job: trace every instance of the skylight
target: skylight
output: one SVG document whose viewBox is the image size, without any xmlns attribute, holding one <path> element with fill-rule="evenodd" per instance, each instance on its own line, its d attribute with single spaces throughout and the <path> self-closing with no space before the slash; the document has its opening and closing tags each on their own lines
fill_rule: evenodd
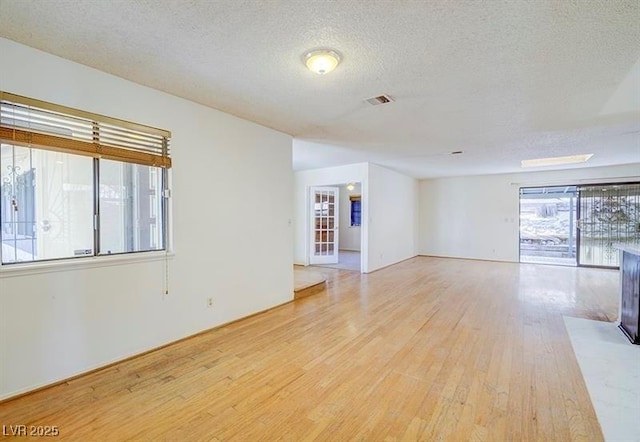
<svg viewBox="0 0 640 442">
<path fill-rule="evenodd" d="M 581 155 L 564 156 L 544 158 L 524 160 L 521 161 L 521 168 L 550 166 L 567 164 L 580 163 L 588 161 L 594 154 L 579 154 Z"/>
</svg>

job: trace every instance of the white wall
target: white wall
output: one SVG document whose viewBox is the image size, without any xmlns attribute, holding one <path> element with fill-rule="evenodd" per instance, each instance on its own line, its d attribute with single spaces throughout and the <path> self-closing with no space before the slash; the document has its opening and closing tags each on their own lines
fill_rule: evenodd
<svg viewBox="0 0 640 442">
<path fill-rule="evenodd" d="M 621 181 L 640 180 L 640 163 L 632 165 L 511 174 L 460 177 L 426 180 L 420 181 L 419 254 L 424 255 L 481 259 L 518 262 L 519 222 L 519 188 L 529 186 L 562 185 L 589 183 L 620 178 Z"/>
<path fill-rule="evenodd" d="M 418 227 L 418 206 L 419 186 L 417 180 L 386 168 L 370 163 L 369 172 L 368 205 L 369 203 L 368 220 L 369 248 L 369 271 L 373 271 L 417 255 Z"/>
<path fill-rule="evenodd" d="M 77 265 L 56 265 L 33 272 L 18 271 L 15 266 L 5 266 L 0 271 L 0 399 L 51 383 L 291 300 L 293 295 L 292 254 L 292 137 L 202 106 L 0 38 L 0 53 L 13 63 L 3 65 L 0 77 L 1 90 L 166 129 L 172 130 L 172 230 L 175 255 L 168 260 L 169 296 L 163 296 L 165 284 L 165 261 L 151 259 L 122 261 L 109 257 L 102 261 L 90 258 Z M 214 307 L 206 307 L 207 297 L 214 297 Z"/>
<path fill-rule="evenodd" d="M 361 195 L 361 186 L 358 182 L 351 191 L 344 185 L 340 187 L 340 192 L 339 237 L 339 246 L 340 250 L 359 251 L 361 250 L 361 226 L 351 226 L 351 203 L 350 196 L 355 195 Z"/>
</svg>

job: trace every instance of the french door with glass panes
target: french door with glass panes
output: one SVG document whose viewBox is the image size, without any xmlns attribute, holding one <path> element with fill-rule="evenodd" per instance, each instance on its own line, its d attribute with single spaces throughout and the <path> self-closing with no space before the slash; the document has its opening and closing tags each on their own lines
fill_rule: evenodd
<svg viewBox="0 0 640 442">
<path fill-rule="evenodd" d="M 310 217 L 311 221 L 310 230 L 311 234 L 310 255 L 310 264 L 333 264 L 338 263 L 338 253 L 339 189 L 336 187 L 312 187 L 310 190 Z"/>
</svg>

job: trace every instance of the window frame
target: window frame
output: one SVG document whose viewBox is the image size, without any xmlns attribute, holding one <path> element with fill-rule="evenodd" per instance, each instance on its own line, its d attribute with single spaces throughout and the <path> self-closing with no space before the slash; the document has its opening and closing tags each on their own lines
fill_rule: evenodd
<svg viewBox="0 0 640 442">
<path fill-rule="evenodd" d="M 167 210 L 168 197 L 164 195 L 168 195 L 168 170 L 165 168 L 157 168 L 161 170 L 160 191 L 160 209 L 159 218 L 163 226 L 161 238 L 162 243 L 162 247 L 158 249 L 127 251 L 121 252 L 105 253 L 102 249 L 100 234 L 101 233 L 100 226 L 102 220 L 100 210 L 100 159 L 94 159 L 93 167 L 94 171 L 94 216 L 97 216 L 94 226 L 94 256 L 100 257 L 105 256 L 110 256 L 125 255 L 135 253 L 145 253 L 163 251 L 167 250 L 167 236 L 168 208 Z"/>
<path fill-rule="evenodd" d="M 169 170 L 172 165 L 169 149 L 170 132 L 164 130 L 99 115 L 0 91 L 0 103 L 3 112 L 0 121 L 0 142 L 6 145 L 61 152 L 67 154 L 92 157 L 92 179 L 93 219 L 89 221 L 93 227 L 93 245 L 91 254 L 10 262 L 3 262 L 0 249 L 0 270 L 5 270 L 9 267 L 30 268 L 42 268 L 54 263 L 77 263 L 79 259 L 110 262 L 132 255 L 147 255 L 151 258 L 159 254 L 166 259 L 170 246 L 170 200 L 170 177 Z M 161 247 L 157 249 L 126 251 L 111 253 L 101 253 L 100 244 L 100 159 L 116 161 L 124 164 L 131 163 L 158 169 L 160 185 L 158 190 L 159 206 L 158 220 L 162 225 L 162 231 L 159 236 Z M 51 115 L 54 120 L 59 117 L 63 124 L 68 119 L 73 124 L 77 121 L 92 129 L 84 139 L 76 140 L 74 132 L 60 136 L 52 132 L 46 127 L 42 130 L 36 128 L 31 131 L 31 108 L 37 120 L 42 115 Z M 26 118 L 23 110 L 20 122 L 7 109 L 11 110 L 14 105 L 22 110 L 28 109 Z M 100 132 L 101 124 L 105 127 L 102 138 Z"/>
</svg>

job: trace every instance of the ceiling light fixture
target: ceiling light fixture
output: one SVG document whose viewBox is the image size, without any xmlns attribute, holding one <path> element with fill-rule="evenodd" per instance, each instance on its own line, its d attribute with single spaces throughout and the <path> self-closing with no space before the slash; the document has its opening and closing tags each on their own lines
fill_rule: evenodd
<svg viewBox="0 0 640 442">
<path fill-rule="evenodd" d="M 353 191 L 355 189 L 355 185 L 352 183 L 350 183 L 346 186 L 349 191 Z"/>
<path fill-rule="evenodd" d="M 337 51 L 329 49 L 320 49 L 307 52 L 304 56 L 304 62 L 308 69 L 318 74 L 323 75 L 332 71 L 337 67 L 341 60 L 341 56 Z"/>
<path fill-rule="evenodd" d="M 579 154 L 581 155 L 577 155 L 554 157 L 544 158 L 525 160 L 521 160 L 521 168 L 550 166 L 567 164 L 580 163 L 588 161 L 594 154 Z"/>
</svg>

